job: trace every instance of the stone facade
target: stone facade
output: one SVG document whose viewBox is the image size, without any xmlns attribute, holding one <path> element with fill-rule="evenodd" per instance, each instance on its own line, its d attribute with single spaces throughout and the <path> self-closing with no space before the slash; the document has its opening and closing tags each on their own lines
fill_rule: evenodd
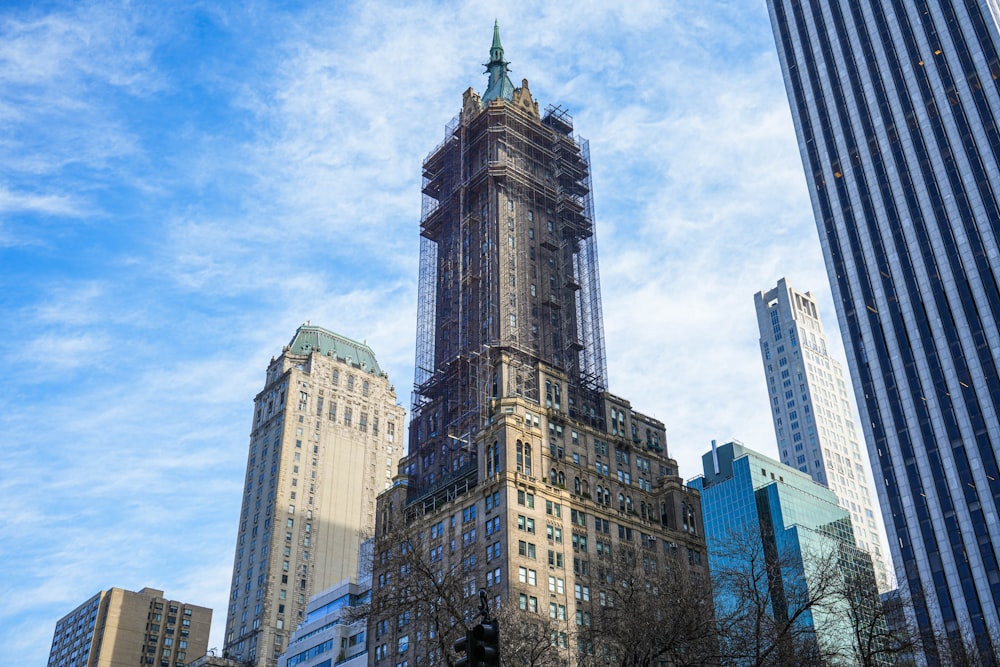
<svg viewBox="0 0 1000 667">
<path fill-rule="evenodd" d="M 373 533 L 377 494 L 388 487 L 401 455 L 403 408 L 397 405 L 395 391 L 367 346 L 312 325 L 303 325 L 279 357 L 268 365 L 265 387 L 256 398 L 226 627 L 225 656 L 257 665 L 273 667 L 296 626 L 303 621 L 309 596 L 345 579 L 357 577 L 360 545 Z"/>
</svg>

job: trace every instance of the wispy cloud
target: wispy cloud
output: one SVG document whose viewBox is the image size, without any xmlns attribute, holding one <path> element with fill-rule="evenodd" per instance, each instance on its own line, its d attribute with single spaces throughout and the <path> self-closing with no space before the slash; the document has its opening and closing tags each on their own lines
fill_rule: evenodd
<svg viewBox="0 0 1000 667">
<path fill-rule="evenodd" d="M 0 188 L 0 215 L 9 212 L 18 212 L 29 211 L 47 215 L 80 216 L 86 212 L 79 202 L 71 195 L 50 195 L 19 192 L 13 192 L 5 188 Z"/>
<path fill-rule="evenodd" d="M 43 663 L 55 620 L 100 588 L 153 586 L 216 610 L 212 646 L 221 644 L 252 397 L 260 390 L 265 365 L 306 319 L 369 343 L 408 407 L 414 348 L 421 160 L 440 140 L 468 85 L 480 90 L 495 11 L 516 82 L 527 77 L 539 104 L 562 103 L 591 145 L 611 389 L 667 423 L 670 450 L 686 476 L 695 475 L 710 438 L 738 437 L 765 451 L 773 448 L 751 296 L 786 274 L 798 286 L 818 293 L 830 334 L 836 327 L 765 8 L 713 0 L 551 3 L 399 2 L 375 0 L 317 5 L 194 3 L 179 6 L 107 2 L 0 9 L 0 149 L 0 360 L 7 389 L 0 397 L 0 504 L 17 509 L 0 520 L 0 587 L 12 604 L 0 611 L 0 639 L 22 663 Z"/>
</svg>

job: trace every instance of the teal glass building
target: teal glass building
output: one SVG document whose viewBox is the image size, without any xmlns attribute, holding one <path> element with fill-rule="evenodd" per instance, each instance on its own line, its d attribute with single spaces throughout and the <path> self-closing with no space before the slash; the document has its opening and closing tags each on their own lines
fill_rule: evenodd
<svg viewBox="0 0 1000 667">
<path fill-rule="evenodd" d="M 767 603 L 769 615 L 778 626 L 791 620 L 797 637 L 813 647 L 848 655 L 851 651 L 849 616 L 843 602 L 830 595 L 823 604 L 809 609 L 804 600 L 817 597 L 819 587 L 829 587 L 831 581 L 846 577 L 857 582 L 871 582 L 865 589 L 873 593 L 871 604 L 877 604 L 874 569 L 869 554 L 856 546 L 850 513 L 839 506 L 836 494 L 804 473 L 732 441 L 703 454 L 703 475 L 688 483 L 700 491 L 710 573 L 718 618 L 724 622 L 753 594 Z M 731 575 L 752 571 L 758 576 L 759 588 L 755 593 L 737 590 Z"/>
</svg>

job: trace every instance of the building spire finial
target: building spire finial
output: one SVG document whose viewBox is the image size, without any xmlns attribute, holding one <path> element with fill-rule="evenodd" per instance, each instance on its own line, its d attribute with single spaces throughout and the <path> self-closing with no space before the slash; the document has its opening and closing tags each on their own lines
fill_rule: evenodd
<svg viewBox="0 0 1000 667">
<path fill-rule="evenodd" d="M 501 43 L 499 29 L 498 19 L 495 19 L 493 38 L 491 49 L 491 61 L 502 60 L 503 58 L 503 49 Z"/>
<path fill-rule="evenodd" d="M 492 100 L 499 99 L 511 100 L 514 88 L 508 76 L 507 66 L 509 62 L 504 60 L 504 52 L 500 38 L 498 20 L 495 20 L 492 44 L 490 50 L 490 61 L 484 65 L 489 75 L 488 86 L 481 100 L 484 105 Z"/>
</svg>

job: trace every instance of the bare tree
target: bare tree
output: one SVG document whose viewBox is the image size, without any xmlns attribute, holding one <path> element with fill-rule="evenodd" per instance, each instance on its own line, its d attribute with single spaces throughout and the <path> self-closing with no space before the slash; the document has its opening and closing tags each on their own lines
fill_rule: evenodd
<svg viewBox="0 0 1000 667">
<path fill-rule="evenodd" d="M 817 615 L 834 615 L 840 592 L 837 550 L 833 549 L 824 553 L 794 554 L 762 541 L 758 534 L 733 534 L 721 541 L 715 540 L 712 571 L 721 657 L 724 664 L 758 667 L 831 664 L 843 658 L 842 647 L 831 645 L 815 632 L 813 622 Z"/>
<path fill-rule="evenodd" d="M 917 647 L 918 632 L 911 622 L 912 615 L 908 600 L 901 591 L 897 591 L 883 599 L 879 595 L 873 573 L 867 569 L 845 568 L 840 585 L 840 595 L 844 612 L 848 618 L 851 631 L 851 663 L 863 667 L 873 667 L 892 664 L 909 664 Z"/>
<path fill-rule="evenodd" d="M 372 554 L 372 603 L 353 612 L 353 618 L 368 617 L 368 633 L 375 646 L 387 640 L 395 651 L 402 636 L 416 643 L 416 650 L 428 659 L 428 663 L 453 667 L 459 656 L 454 653 L 454 643 L 479 621 L 480 598 L 477 582 L 482 582 L 482 564 L 476 561 L 482 555 L 479 549 L 452 544 L 451 539 L 433 539 L 430 531 L 437 530 L 418 521 L 404 522 L 403 517 L 396 517 L 389 527 L 376 537 Z M 554 621 L 519 609 L 517 605 L 505 604 L 491 610 L 501 627 L 501 664 L 505 667 L 557 667 L 562 664 L 560 632 Z"/>
<path fill-rule="evenodd" d="M 942 631 L 938 633 L 934 640 L 938 652 L 939 664 L 955 667 L 996 667 L 1000 653 L 1000 648 L 988 636 L 975 634 L 970 628 L 966 627 L 961 631 L 949 635 Z"/>
<path fill-rule="evenodd" d="M 655 667 L 663 662 L 677 666 L 718 664 L 711 593 L 706 577 L 700 577 L 693 573 L 689 564 L 671 556 L 664 556 L 626 544 L 619 544 L 614 549 L 610 571 L 612 589 L 604 600 L 596 606 L 592 625 L 579 635 L 587 650 L 579 662 L 626 667 Z"/>
<path fill-rule="evenodd" d="M 527 612 L 511 604 L 504 604 L 495 616 L 500 623 L 501 637 L 501 667 L 560 667 L 563 663 L 559 647 L 559 632 L 566 632 L 548 619 Z M 557 633 L 554 639 L 553 632 Z"/>
<path fill-rule="evenodd" d="M 369 615 L 368 632 L 377 642 L 383 635 L 396 642 L 403 636 L 419 641 L 421 652 L 434 657 L 437 662 L 453 667 L 457 657 L 453 651 L 454 642 L 466 632 L 466 622 L 474 618 L 479 599 L 474 582 L 475 571 L 457 555 L 431 549 L 420 530 L 412 523 L 405 523 L 401 517 L 389 529 L 376 536 L 372 557 L 373 566 L 372 597 L 368 610 L 359 610 Z"/>
</svg>

